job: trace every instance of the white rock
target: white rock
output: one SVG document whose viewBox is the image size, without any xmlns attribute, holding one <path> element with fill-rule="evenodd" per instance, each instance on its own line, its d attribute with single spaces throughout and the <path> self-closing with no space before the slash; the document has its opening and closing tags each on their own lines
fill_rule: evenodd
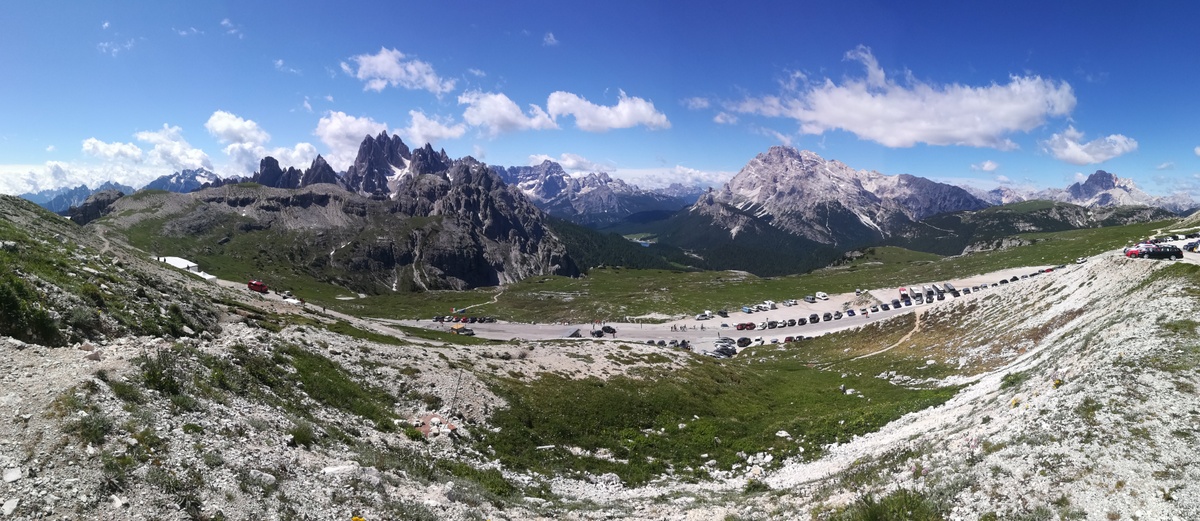
<svg viewBox="0 0 1200 521">
<path fill-rule="evenodd" d="M 356 472 L 359 468 L 357 465 L 341 465 L 337 466 L 326 467 L 321 472 L 328 475 L 343 475 Z"/>
<path fill-rule="evenodd" d="M 791 438 L 791 435 L 785 430 L 780 430 L 775 433 L 776 437 L 785 438 Z"/>
<path fill-rule="evenodd" d="M 2 512 L 4 516 L 8 516 L 12 514 L 16 509 L 19 502 L 19 498 L 13 498 L 8 500 L 4 503 Z"/>
<path fill-rule="evenodd" d="M 114 494 L 115 495 L 111 495 L 112 502 L 112 506 L 115 508 L 129 507 L 129 501 Z"/>
<path fill-rule="evenodd" d="M 10 468 L 5 470 L 3 474 L 3 478 L 4 482 L 9 483 L 16 481 L 22 478 L 23 474 L 20 468 Z"/>
<path fill-rule="evenodd" d="M 269 486 L 275 484 L 276 479 L 273 475 L 256 470 L 251 470 L 248 475 L 251 479 L 264 486 Z"/>
</svg>

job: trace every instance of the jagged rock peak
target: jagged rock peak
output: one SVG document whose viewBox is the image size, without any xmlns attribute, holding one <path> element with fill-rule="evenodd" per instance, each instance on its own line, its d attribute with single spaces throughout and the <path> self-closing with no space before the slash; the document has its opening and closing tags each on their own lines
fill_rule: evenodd
<svg viewBox="0 0 1200 521">
<path fill-rule="evenodd" d="M 368 195 L 389 192 L 388 179 L 407 168 L 412 157 L 412 152 L 399 136 L 389 134 L 384 130 L 376 137 L 366 136 L 361 144 L 355 160 L 347 170 L 346 185 L 349 190 Z"/>
<path fill-rule="evenodd" d="M 300 183 L 301 187 L 309 186 L 315 184 L 322 183 L 339 184 L 339 176 L 320 154 L 313 161 L 311 166 L 304 173 Z"/>
<path fill-rule="evenodd" d="M 409 170 L 415 175 L 421 175 L 446 171 L 450 166 L 452 162 L 444 150 L 436 153 L 428 142 L 424 147 L 413 152 L 409 166 Z"/>
</svg>

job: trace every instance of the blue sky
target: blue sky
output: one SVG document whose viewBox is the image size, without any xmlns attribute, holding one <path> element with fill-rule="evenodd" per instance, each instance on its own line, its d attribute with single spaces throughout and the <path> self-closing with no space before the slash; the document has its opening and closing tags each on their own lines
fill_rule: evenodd
<svg viewBox="0 0 1200 521">
<path fill-rule="evenodd" d="M 1009 2 L 996 6 L 975 2 L 902 3 L 877 1 L 700 3 L 641 1 L 587 2 L 38 2 L 3 2 L 0 17 L 8 22 L 0 37 L 0 104 L 0 192 L 8 193 L 114 180 L 136 185 L 183 168 L 208 167 L 225 176 L 252 173 L 263 154 L 303 168 L 320 152 L 339 170 L 346 168 L 363 136 L 387 129 L 415 147 L 429 141 L 453 157 L 469 155 L 495 165 L 528 165 L 550 157 L 575 172 L 603 170 L 648 188 L 673 182 L 720 184 L 773 144 L 789 144 L 860 168 L 982 186 L 1062 187 L 1100 168 L 1132 179 L 1150 193 L 1200 192 L 1200 123 L 1198 8 L 1189 3 Z"/>
</svg>

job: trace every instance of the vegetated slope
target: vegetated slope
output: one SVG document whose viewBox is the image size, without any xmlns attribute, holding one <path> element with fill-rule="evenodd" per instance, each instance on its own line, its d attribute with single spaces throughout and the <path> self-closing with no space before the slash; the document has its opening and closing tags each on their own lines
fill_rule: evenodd
<svg viewBox="0 0 1200 521">
<path fill-rule="evenodd" d="M 543 223 L 543 214 L 475 161 L 461 161 L 447 170 L 432 174 L 408 176 L 394 184 L 391 199 L 369 199 L 331 184 L 317 184 L 297 190 L 272 189 L 254 185 L 233 185 L 187 194 L 151 194 L 119 200 L 104 225 L 126 232 L 133 244 L 159 255 L 179 255 L 201 263 L 212 272 L 233 280 L 252 277 L 292 282 L 315 279 L 365 293 L 438 289 L 460 289 L 512 282 L 534 274 L 577 275 L 578 269 L 560 242 Z"/>
<path fill-rule="evenodd" d="M 19 198 L 0 196 L 0 315 L 0 334 L 23 341 L 55 346 L 72 342 L 131 334 L 162 334 L 180 337 L 197 335 L 216 328 L 216 315 L 205 295 L 190 292 L 196 281 L 166 268 L 145 263 L 130 263 L 124 260 L 129 255 L 118 245 L 114 245 L 71 222 Z"/>
<path fill-rule="evenodd" d="M 1172 218 L 1172 214 L 1164 209 L 1142 206 L 1122 206 L 1087 208 L 1072 204 L 1038 200 L 1033 200 L 993 207 L 981 210 L 950 213 L 936 215 L 917 222 L 904 225 L 894 236 L 883 242 L 887 244 L 944 255 L 955 255 L 970 251 L 978 251 L 1003 247 L 1015 242 L 1009 238 L 1022 233 L 1062 231 L 1076 229 L 1124 225 Z"/>
<path fill-rule="evenodd" d="M 570 257 L 584 270 L 602 266 L 619 266 L 636 269 L 689 269 L 697 265 L 697 259 L 687 256 L 678 248 L 657 244 L 643 246 L 614 233 L 605 233 L 592 230 L 566 220 L 551 217 L 546 220 L 547 224 L 564 244 Z"/>
</svg>

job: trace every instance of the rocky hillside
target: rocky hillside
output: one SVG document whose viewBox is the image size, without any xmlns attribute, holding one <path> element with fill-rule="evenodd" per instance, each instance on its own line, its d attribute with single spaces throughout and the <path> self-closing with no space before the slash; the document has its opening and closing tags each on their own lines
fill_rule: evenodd
<svg viewBox="0 0 1200 521">
<path fill-rule="evenodd" d="M 162 176 L 151 181 L 141 188 L 145 190 L 162 190 L 172 192 L 187 193 L 201 189 L 204 185 L 218 182 L 221 178 L 207 169 L 201 168 L 199 169 L 185 169 L 174 174 Z M 132 193 L 132 190 L 125 193 Z"/>
<path fill-rule="evenodd" d="M 578 271 L 562 245 L 542 222 L 541 213 L 477 162 L 465 160 L 442 172 L 406 177 L 394 185 L 390 200 L 365 198 L 331 183 L 316 184 L 297 190 L 272 189 L 255 185 L 233 185 L 187 194 L 142 194 L 138 197 L 123 199 L 112 207 L 112 218 L 102 223 L 126 234 L 133 243 L 163 255 L 179 255 L 215 267 L 215 272 L 236 279 L 267 276 L 313 278 L 365 293 L 438 289 L 460 289 L 509 283 L 537 274 L 577 275 Z"/>
<path fill-rule="evenodd" d="M 52 212 L 65 216 L 71 207 L 80 205 L 93 194 L 102 191 L 113 190 L 127 194 L 133 193 L 136 189 L 132 187 L 112 182 L 107 182 L 95 188 L 91 188 L 85 185 L 80 185 L 73 188 L 64 188 L 53 190 L 46 190 L 34 193 L 21 194 L 20 197 L 33 202 Z"/>
<path fill-rule="evenodd" d="M 0 366 L 0 411 L 0 513 L 10 519 L 228 519 L 252 515 L 266 518 L 363 519 L 1194 519 L 1200 517 L 1200 472 L 1194 447 L 1200 428 L 1195 396 L 1199 382 L 1200 270 L 1195 263 L 1125 259 L 1113 251 L 1074 265 L 854 329 L 796 343 L 762 345 L 720 361 L 675 349 L 611 340 L 487 341 L 405 329 L 227 288 L 153 262 L 93 225 L 83 228 L 13 198 L 0 197 L 0 259 L 9 270 L 0 281 Z M 383 204 L 354 195 L 336 200 L 333 186 L 295 191 L 230 186 L 218 205 L 261 216 L 313 208 L 313 223 L 350 218 L 354 205 Z M 153 194 L 122 198 L 147 205 L 110 219 L 135 219 L 153 204 L 207 207 L 181 195 Z M 769 412 L 794 407 L 798 396 L 836 410 L 824 420 Z M 717 412 L 763 406 L 763 415 L 733 422 Z M 897 395 L 913 396 L 917 409 L 900 415 L 886 404 Z M 482 165 L 447 175 L 486 185 Z M 456 190 L 426 178 L 408 194 Z M 523 437 L 522 432 L 573 437 L 552 445 Z M 780 385 L 778 378 L 801 373 L 808 385 Z M 603 437 L 608 425 L 624 424 L 611 441 Z M 178 220 L 180 229 L 207 222 Z M 671 411 L 698 411 L 678 420 Z M 473 209 L 466 201 L 445 211 Z"/>
<path fill-rule="evenodd" d="M 713 200 L 754 215 L 782 231 L 820 243 L 846 249 L 880 241 L 891 236 L 899 227 L 941 213 L 984 208 L 988 205 L 960 188 L 909 175 L 888 176 L 875 172 L 854 170 L 840 161 L 827 160 L 809 151 L 799 151 L 790 147 L 775 146 L 751 160 L 722 190 L 714 192 Z"/>
</svg>

